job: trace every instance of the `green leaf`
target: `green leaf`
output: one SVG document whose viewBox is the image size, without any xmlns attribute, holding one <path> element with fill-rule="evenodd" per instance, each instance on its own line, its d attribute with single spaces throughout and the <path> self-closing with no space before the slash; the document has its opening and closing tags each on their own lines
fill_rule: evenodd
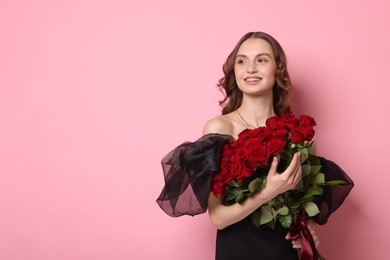
<svg viewBox="0 0 390 260">
<path fill-rule="evenodd" d="M 322 165 L 311 165 L 311 169 L 310 174 L 314 175 L 320 172 L 321 166 Z"/>
<path fill-rule="evenodd" d="M 321 165 L 321 161 L 320 161 L 319 157 L 312 154 L 310 154 L 309 157 L 310 161 L 312 165 Z"/>
<path fill-rule="evenodd" d="M 241 182 L 236 182 L 238 181 L 234 180 L 228 185 L 230 185 L 234 187 L 240 187 L 241 186 Z"/>
<path fill-rule="evenodd" d="M 260 209 L 258 209 L 252 213 L 251 216 L 252 223 L 257 227 L 261 226 L 260 225 L 261 219 L 261 214 Z"/>
<path fill-rule="evenodd" d="M 272 207 L 276 205 L 276 203 L 275 199 L 273 199 L 269 201 L 265 204 L 269 207 Z"/>
<path fill-rule="evenodd" d="M 287 214 L 289 215 L 280 215 L 278 218 L 279 221 L 283 227 L 288 228 L 289 228 L 292 222 L 292 218 L 291 214 Z"/>
<path fill-rule="evenodd" d="M 313 197 L 317 195 L 322 195 L 323 193 L 323 188 L 318 186 L 313 186 L 315 187 L 311 187 L 305 195 L 304 197 Z"/>
<path fill-rule="evenodd" d="M 280 208 L 275 212 L 278 214 L 282 215 L 286 215 L 290 212 L 289 211 L 288 207 L 284 205 L 284 206 Z"/>
<path fill-rule="evenodd" d="M 274 218 L 274 217 L 270 208 L 264 205 L 260 208 L 261 216 L 260 225 L 267 223 L 273 220 Z"/>
<path fill-rule="evenodd" d="M 320 213 L 320 211 L 317 206 L 314 202 L 308 202 L 303 205 L 303 206 L 305 209 L 308 215 L 308 216 L 312 217 Z"/>
<path fill-rule="evenodd" d="M 341 180 L 335 180 L 331 181 L 328 181 L 324 183 L 326 185 L 333 186 L 346 184 L 346 182 Z"/>
<path fill-rule="evenodd" d="M 303 177 L 309 175 L 311 170 L 311 166 L 308 164 L 304 164 L 301 166 L 302 170 L 302 175 Z"/>
<path fill-rule="evenodd" d="M 299 182 L 298 182 L 296 186 L 293 190 L 298 190 L 298 191 L 303 189 L 304 185 L 303 178 L 301 178 Z"/>
<path fill-rule="evenodd" d="M 321 195 L 323 194 L 323 188 L 319 186 L 313 186 L 315 187 L 311 187 L 305 195 L 300 198 L 299 199 L 298 201 L 294 202 L 295 205 L 299 205 L 310 201 L 312 200 L 314 196 Z"/>
<path fill-rule="evenodd" d="M 325 182 L 325 177 L 324 173 L 317 173 L 315 176 L 314 181 L 313 179 L 313 184 L 324 184 Z"/>
<path fill-rule="evenodd" d="M 232 201 L 222 201 L 222 205 L 226 206 L 230 206 L 236 204 L 235 200 L 230 200 Z"/>
<path fill-rule="evenodd" d="M 263 180 L 261 178 L 257 178 L 255 179 L 249 183 L 248 188 L 251 193 L 254 193 L 260 190 L 263 185 Z"/>
<path fill-rule="evenodd" d="M 224 201 L 226 201 L 235 200 L 236 194 L 235 194 L 228 190 L 226 195 L 225 196 Z"/>
<path fill-rule="evenodd" d="M 300 158 L 300 162 L 301 164 L 308 159 L 309 155 L 308 149 L 304 147 L 300 148 L 298 148 L 298 150 L 301 154 Z"/>
<path fill-rule="evenodd" d="M 243 193 L 239 193 L 236 198 L 236 202 L 239 203 L 241 203 L 246 199 Z"/>
</svg>

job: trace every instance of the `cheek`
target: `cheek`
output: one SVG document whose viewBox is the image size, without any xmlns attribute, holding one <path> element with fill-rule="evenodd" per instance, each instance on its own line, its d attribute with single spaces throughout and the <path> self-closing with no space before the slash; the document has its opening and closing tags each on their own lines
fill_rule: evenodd
<svg viewBox="0 0 390 260">
<path fill-rule="evenodd" d="M 267 74 L 271 76 L 275 76 L 275 78 L 277 74 L 277 70 L 275 66 L 271 66 L 267 68 Z"/>
<path fill-rule="evenodd" d="M 240 70 L 234 70 L 235 80 L 236 83 L 239 89 L 242 89 L 244 83 L 244 79 L 243 81 L 242 76 L 239 75 L 243 73 L 240 73 Z"/>
<path fill-rule="evenodd" d="M 235 75 L 236 75 L 236 77 L 239 72 L 239 67 L 235 66 L 234 66 L 233 70 Z"/>
<path fill-rule="evenodd" d="M 242 69 L 238 68 L 239 67 L 234 67 L 234 73 L 236 80 L 240 80 L 240 76 L 242 73 Z"/>
</svg>

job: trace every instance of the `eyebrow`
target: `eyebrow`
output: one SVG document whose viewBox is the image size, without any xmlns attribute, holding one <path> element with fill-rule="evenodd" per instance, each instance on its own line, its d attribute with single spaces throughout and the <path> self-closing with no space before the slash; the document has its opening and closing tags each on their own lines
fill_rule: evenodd
<svg viewBox="0 0 390 260">
<path fill-rule="evenodd" d="M 257 55 L 256 54 L 256 58 L 260 56 L 267 56 L 272 59 L 271 55 L 267 53 L 261 53 Z M 247 56 L 242 54 L 238 54 L 237 53 L 236 58 L 242 57 L 247 58 Z"/>
</svg>

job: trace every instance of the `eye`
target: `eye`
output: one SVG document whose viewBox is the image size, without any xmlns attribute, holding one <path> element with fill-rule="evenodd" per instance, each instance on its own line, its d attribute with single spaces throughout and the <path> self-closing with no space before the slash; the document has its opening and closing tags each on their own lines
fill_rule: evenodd
<svg viewBox="0 0 390 260">
<path fill-rule="evenodd" d="M 259 58 L 258 61 L 260 63 L 265 63 L 269 61 L 265 58 Z"/>
<path fill-rule="evenodd" d="M 236 63 L 239 64 L 245 64 L 246 62 L 246 61 L 242 59 L 240 59 L 236 60 Z"/>
</svg>

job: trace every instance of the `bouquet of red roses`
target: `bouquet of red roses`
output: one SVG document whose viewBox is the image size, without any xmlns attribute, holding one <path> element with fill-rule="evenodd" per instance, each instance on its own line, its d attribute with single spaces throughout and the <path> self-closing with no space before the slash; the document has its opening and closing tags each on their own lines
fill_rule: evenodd
<svg viewBox="0 0 390 260">
<path fill-rule="evenodd" d="M 295 153 L 300 152 L 300 161 L 302 168 L 302 178 L 294 189 L 285 192 L 265 203 L 251 214 L 252 222 L 258 227 L 264 224 L 274 227 L 277 222 L 288 229 L 292 238 L 302 238 L 302 246 L 299 252 L 301 260 L 323 259 L 316 249 L 312 238 L 305 221 L 307 215 L 314 218 L 319 224 L 325 224 L 330 216 L 344 201 L 354 184 L 347 174 L 335 163 L 322 157 L 318 157 L 309 153 L 313 143 L 315 121 L 312 117 L 304 115 L 298 118 L 290 114 L 286 114 L 280 117 L 273 117 L 267 120 L 265 126 L 251 130 L 243 130 L 235 141 L 230 135 L 210 134 L 204 136 L 195 142 L 185 142 L 174 149 L 163 158 L 162 163 L 165 181 L 165 185 L 157 201 L 160 207 L 169 215 L 175 217 L 186 215 L 192 216 L 203 213 L 207 210 L 210 187 L 215 196 L 223 197 L 221 202 L 226 205 L 241 203 L 263 188 L 274 156 L 278 157 L 278 172 L 283 172 L 290 164 Z"/>
<path fill-rule="evenodd" d="M 247 129 L 240 133 L 237 140 L 224 145 L 222 155 L 220 169 L 214 176 L 211 190 L 216 197 L 223 197 L 223 205 L 230 205 L 243 202 L 250 196 L 262 189 L 267 177 L 273 157 L 277 156 L 279 161 L 278 172 L 282 172 L 287 168 L 295 152 L 301 152 L 300 161 L 302 168 L 302 178 L 294 189 L 281 194 L 264 204 L 251 214 L 252 222 L 257 226 L 264 224 L 274 227 L 277 220 L 282 226 L 289 228 L 293 222 L 298 220 L 303 208 L 309 217 L 314 216 L 319 213 L 319 209 L 313 201 L 314 197 L 323 194 L 323 185 L 338 185 L 344 183 L 340 181 L 333 181 L 325 182 L 325 176 L 321 171 L 321 165 L 320 160 L 317 156 L 310 154 L 315 132 L 313 128 L 316 124 L 312 117 L 303 114 L 300 118 L 290 114 L 285 114 L 280 117 L 276 116 L 268 119 L 265 126 L 253 130 Z"/>
</svg>

